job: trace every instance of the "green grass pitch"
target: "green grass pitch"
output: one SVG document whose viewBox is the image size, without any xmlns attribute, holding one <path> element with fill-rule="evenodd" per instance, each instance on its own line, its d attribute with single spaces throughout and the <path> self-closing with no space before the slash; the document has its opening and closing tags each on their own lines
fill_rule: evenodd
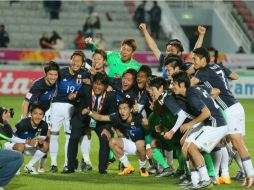
<svg viewBox="0 0 254 190">
<path fill-rule="evenodd" d="M 62 189 L 69 190 L 128 190 L 136 189 L 139 190 L 143 189 L 148 190 L 153 190 L 157 189 L 160 190 L 179 189 L 178 184 L 176 186 L 177 180 L 172 178 L 157 178 L 150 176 L 145 178 L 139 176 L 138 163 L 136 157 L 131 157 L 131 163 L 136 167 L 136 172 L 128 176 L 117 176 L 118 168 L 118 161 L 109 166 L 108 173 L 107 175 L 100 175 L 97 168 L 98 164 L 98 140 L 96 134 L 93 132 L 91 150 L 90 155 L 94 170 L 92 172 L 82 173 L 78 173 L 67 175 L 59 173 L 56 174 L 52 174 L 48 172 L 50 164 L 50 158 L 48 158 L 46 166 L 46 173 L 35 176 L 25 174 L 23 170 L 23 164 L 21 171 L 21 175 L 15 177 L 6 188 L 8 190 L 26 190 L 30 189 L 43 190 L 58 190 Z M 254 119 L 253 115 L 254 111 L 254 100 L 240 100 L 245 109 L 246 117 L 246 133 L 245 140 L 252 157 L 254 156 L 253 139 L 253 132 L 252 130 Z M 21 104 L 24 97 L 0 96 L 0 105 L 9 108 L 13 107 L 15 111 L 15 115 L 11 122 L 12 126 L 20 119 L 21 111 Z M 59 145 L 58 166 L 61 172 L 63 167 L 64 157 L 64 143 L 65 139 L 62 131 L 60 138 Z M 229 186 L 225 185 L 215 186 L 211 188 L 215 189 L 240 189 L 240 182 L 233 182 L 233 184 Z M 234 176 L 237 170 L 235 162 L 234 161 L 230 168 L 230 172 L 231 176 Z M 26 156 L 24 164 L 28 162 L 31 157 Z M 81 158 L 80 154 L 78 158 Z M 177 164 L 177 161 L 173 162 Z"/>
</svg>

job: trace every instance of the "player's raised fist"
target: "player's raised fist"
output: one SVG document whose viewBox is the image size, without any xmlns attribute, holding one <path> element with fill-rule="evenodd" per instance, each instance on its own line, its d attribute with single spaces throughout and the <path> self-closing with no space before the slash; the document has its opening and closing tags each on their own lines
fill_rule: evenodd
<svg viewBox="0 0 254 190">
<path fill-rule="evenodd" d="M 206 31 L 206 28 L 202 26 L 198 26 L 198 32 L 200 35 L 204 35 Z"/>
<path fill-rule="evenodd" d="M 87 37 L 89 38 L 86 38 L 83 40 L 85 44 L 93 44 L 93 41 L 91 37 Z"/>
<path fill-rule="evenodd" d="M 139 29 L 142 30 L 146 30 L 146 24 L 142 23 L 139 25 Z"/>
</svg>

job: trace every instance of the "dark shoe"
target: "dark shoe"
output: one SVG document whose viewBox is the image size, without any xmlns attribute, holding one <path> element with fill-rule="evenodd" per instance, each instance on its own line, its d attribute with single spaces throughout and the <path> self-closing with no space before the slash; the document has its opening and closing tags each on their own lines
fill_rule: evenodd
<svg viewBox="0 0 254 190">
<path fill-rule="evenodd" d="M 238 171 L 235 177 L 231 178 L 236 181 L 240 181 L 244 180 L 245 176 L 243 172 L 239 171 Z"/>
<path fill-rule="evenodd" d="M 50 172 L 53 173 L 57 173 L 58 171 L 58 167 L 53 165 L 52 165 L 50 169 Z"/>
<path fill-rule="evenodd" d="M 118 168 L 120 171 L 123 171 L 125 168 L 123 164 L 119 161 Z"/>
<path fill-rule="evenodd" d="M 156 175 L 156 177 L 165 177 L 170 176 L 174 174 L 174 170 L 170 167 L 164 169 L 163 170 L 160 174 Z"/>
<path fill-rule="evenodd" d="M 176 178 L 180 178 L 181 176 L 185 175 L 185 172 L 184 171 L 176 170 L 175 174 L 174 172 L 174 177 Z"/>
<path fill-rule="evenodd" d="M 93 170 L 92 166 L 88 164 L 85 162 L 84 162 L 83 158 L 80 163 L 80 167 L 82 172 L 91 171 Z"/>
<path fill-rule="evenodd" d="M 107 171 L 99 171 L 100 174 L 107 174 Z"/>
<path fill-rule="evenodd" d="M 66 165 L 61 173 L 63 174 L 67 174 L 74 173 L 76 171 L 69 169 L 68 168 Z"/>
<path fill-rule="evenodd" d="M 113 157 L 112 159 L 108 159 L 108 165 L 113 163 L 117 160 Z"/>
</svg>

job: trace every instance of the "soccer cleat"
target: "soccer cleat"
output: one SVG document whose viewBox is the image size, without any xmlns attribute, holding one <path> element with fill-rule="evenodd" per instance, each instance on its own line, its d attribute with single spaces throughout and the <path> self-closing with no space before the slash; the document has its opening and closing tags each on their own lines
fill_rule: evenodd
<svg viewBox="0 0 254 190">
<path fill-rule="evenodd" d="M 39 174 L 33 166 L 26 165 L 24 168 L 25 171 L 30 174 L 34 175 L 38 175 Z"/>
<path fill-rule="evenodd" d="M 114 156 L 112 159 L 108 159 L 108 163 L 107 164 L 109 165 L 115 162 L 116 160 Z"/>
<path fill-rule="evenodd" d="M 156 174 L 157 172 L 156 168 L 152 166 L 149 166 L 148 171 L 149 174 Z"/>
<path fill-rule="evenodd" d="M 192 182 L 186 178 L 185 180 L 184 178 L 183 182 L 182 180 L 180 184 L 179 182 L 179 186 L 182 187 L 187 187 L 185 188 L 192 186 Z"/>
<path fill-rule="evenodd" d="M 50 172 L 53 173 L 57 173 L 58 171 L 58 167 L 54 165 L 52 165 L 50 169 Z"/>
<path fill-rule="evenodd" d="M 145 177 L 149 176 L 149 174 L 147 170 L 145 169 L 147 168 L 141 168 L 140 171 L 140 176 Z"/>
<path fill-rule="evenodd" d="M 75 173 L 75 170 L 71 170 L 67 168 L 69 167 L 65 166 L 62 172 L 60 173 L 65 174 Z"/>
<path fill-rule="evenodd" d="M 207 180 L 209 181 L 200 181 L 196 186 L 191 188 L 192 189 L 199 189 L 206 188 L 212 186 L 212 184 L 211 180 Z"/>
<path fill-rule="evenodd" d="M 125 175 L 133 173 L 135 170 L 133 166 L 130 166 L 124 169 L 120 172 L 119 171 L 118 175 Z"/>
<path fill-rule="evenodd" d="M 157 175 L 155 176 L 158 177 L 165 177 L 170 176 L 174 174 L 174 170 L 170 167 L 163 169 L 163 171 Z"/>
<path fill-rule="evenodd" d="M 226 178 L 220 177 L 217 179 L 217 184 L 223 184 L 230 185 L 232 183 L 230 177 Z"/>
<path fill-rule="evenodd" d="M 42 167 L 40 167 L 37 169 L 38 173 L 45 173 L 45 169 Z"/>
<path fill-rule="evenodd" d="M 237 181 L 242 180 L 244 180 L 245 176 L 243 172 L 242 171 L 238 171 L 235 177 L 232 178 L 232 179 Z"/>
<path fill-rule="evenodd" d="M 94 170 L 93 169 L 91 165 L 86 163 L 87 162 L 84 162 L 83 158 L 80 163 L 80 167 L 82 172 L 90 171 Z"/>
</svg>

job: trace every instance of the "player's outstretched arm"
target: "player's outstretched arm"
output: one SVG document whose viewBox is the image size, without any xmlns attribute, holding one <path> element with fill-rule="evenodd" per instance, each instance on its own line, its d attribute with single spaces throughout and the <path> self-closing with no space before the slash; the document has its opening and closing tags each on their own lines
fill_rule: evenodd
<svg viewBox="0 0 254 190">
<path fill-rule="evenodd" d="M 206 32 L 206 28 L 202 26 L 198 26 L 198 31 L 199 35 L 195 45 L 194 48 L 194 49 L 202 47 L 204 38 Z"/>
<path fill-rule="evenodd" d="M 160 51 L 156 43 L 151 36 L 148 31 L 146 27 L 146 24 L 142 23 L 141 23 L 139 27 L 139 29 L 143 32 L 145 39 L 146 42 L 149 48 L 153 53 L 158 60 L 159 60 L 161 52 Z"/>
<path fill-rule="evenodd" d="M 229 77 L 231 80 L 238 80 L 239 78 L 238 74 L 236 72 L 232 72 Z"/>
<path fill-rule="evenodd" d="M 87 37 L 89 38 L 84 38 L 83 42 L 87 45 L 91 45 L 91 51 L 95 51 L 97 48 L 94 42 L 91 37 Z"/>
</svg>

